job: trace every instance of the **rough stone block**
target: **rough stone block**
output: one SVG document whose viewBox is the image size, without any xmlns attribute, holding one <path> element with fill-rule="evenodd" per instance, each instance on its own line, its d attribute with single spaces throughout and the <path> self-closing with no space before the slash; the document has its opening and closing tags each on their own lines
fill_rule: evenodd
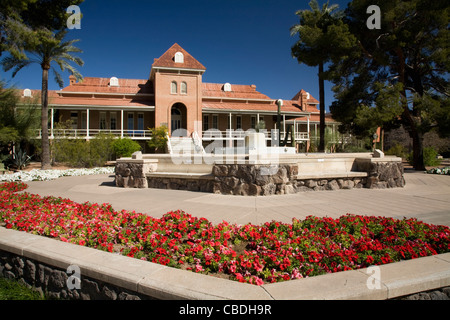
<svg viewBox="0 0 450 320">
<path fill-rule="evenodd" d="M 308 180 L 305 182 L 305 186 L 309 188 L 315 188 L 317 186 L 317 182 L 313 180 Z"/>
<path fill-rule="evenodd" d="M 226 165 L 214 165 L 212 171 L 213 175 L 217 177 L 224 177 L 228 176 L 228 166 Z"/>
<path fill-rule="evenodd" d="M 62 271 L 57 270 L 53 270 L 49 278 L 48 286 L 50 291 L 59 291 L 62 289 L 66 287 L 68 277 L 66 273 Z"/>
<path fill-rule="evenodd" d="M 354 181 L 350 180 L 345 180 L 342 185 L 342 189 L 352 189 L 355 185 Z"/>
<path fill-rule="evenodd" d="M 32 283 L 34 283 L 36 278 L 36 265 L 32 262 L 29 260 L 27 260 L 25 264 L 24 273 L 24 277 L 29 281 Z"/>
<path fill-rule="evenodd" d="M 330 190 L 336 190 L 340 189 L 340 187 L 337 181 L 336 180 L 332 180 L 328 183 L 327 188 Z"/>
</svg>

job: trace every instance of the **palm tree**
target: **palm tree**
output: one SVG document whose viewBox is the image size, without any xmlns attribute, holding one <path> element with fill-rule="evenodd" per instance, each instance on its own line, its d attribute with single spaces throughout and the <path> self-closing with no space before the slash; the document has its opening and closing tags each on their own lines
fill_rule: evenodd
<svg viewBox="0 0 450 320">
<path fill-rule="evenodd" d="M 61 75 L 56 68 L 52 66 L 52 63 L 56 64 L 62 72 L 67 70 L 79 80 L 83 79 L 81 75 L 70 63 L 72 62 L 80 66 L 84 64 L 83 60 L 71 54 L 76 53 L 81 53 L 82 51 L 73 45 L 77 40 L 64 41 L 67 30 L 60 31 L 55 34 L 45 29 L 36 31 L 37 44 L 30 45 L 26 50 L 31 58 L 28 57 L 24 59 L 12 56 L 5 57 L 1 63 L 5 72 L 13 69 L 12 78 L 22 69 L 34 63 L 40 64 L 42 71 L 41 111 L 42 141 L 42 156 L 41 169 L 47 169 L 51 168 L 49 139 L 48 126 L 48 80 L 49 70 L 52 70 L 55 76 L 55 80 L 61 88 L 65 85 Z"/>
<path fill-rule="evenodd" d="M 291 27 L 291 37 L 298 34 L 300 38 L 292 48 L 292 55 L 297 59 L 299 63 L 304 63 L 309 66 L 319 66 L 319 71 L 318 75 L 319 79 L 320 121 L 320 135 L 319 152 L 324 152 L 325 148 L 325 109 L 324 76 L 324 64 L 329 60 L 333 50 L 332 43 L 335 43 L 328 33 L 329 26 L 337 22 L 342 12 L 336 12 L 338 5 L 329 5 L 329 1 L 320 8 L 317 0 L 311 0 L 309 4 L 311 10 L 300 10 L 295 13 L 300 18 L 300 23 Z"/>
</svg>

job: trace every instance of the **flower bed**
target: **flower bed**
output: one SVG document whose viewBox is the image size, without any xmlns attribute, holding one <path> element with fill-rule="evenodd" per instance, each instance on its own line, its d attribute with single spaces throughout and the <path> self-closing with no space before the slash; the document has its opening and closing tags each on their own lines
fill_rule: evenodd
<svg viewBox="0 0 450 320">
<path fill-rule="evenodd" d="M 433 168 L 426 171 L 427 173 L 431 174 L 435 174 L 450 175 L 450 165 L 449 167 L 437 168 Z"/>
<path fill-rule="evenodd" d="M 0 175 L 0 181 L 12 182 L 15 181 L 21 181 L 25 182 L 32 181 L 42 181 L 53 180 L 61 177 L 68 176 L 97 175 L 95 174 L 113 174 L 115 169 L 114 167 L 102 167 L 104 168 L 81 169 L 54 170 L 42 170 L 34 169 L 28 172 L 22 171 L 11 174 Z"/>
<path fill-rule="evenodd" d="M 140 213 L 125 211 L 116 211 L 108 204 L 75 203 L 71 200 L 16 192 L 27 187 L 22 183 L 7 183 L 0 186 L 0 226 L 58 239 L 62 241 L 99 249 L 186 270 L 218 276 L 258 285 L 377 265 L 443 253 L 450 251 L 450 229 L 445 226 L 434 226 L 412 219 L 396 220 L 391 218 L 345 215 L 338 219 L 309 217 L 302 221 L 295 219 L 290 225 L 274 221 L 259 225 L 238 225 L 225 222 L 215 225 L 203 218 L 197 218 L 181 211 L 170 212 L 158 219 Z"/>
</svg>

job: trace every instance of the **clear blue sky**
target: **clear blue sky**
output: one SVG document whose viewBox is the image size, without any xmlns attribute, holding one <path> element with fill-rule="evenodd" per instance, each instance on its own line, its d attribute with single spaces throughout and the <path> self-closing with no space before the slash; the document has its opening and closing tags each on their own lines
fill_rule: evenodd
<svg viewBox="0 0 450 320">
<path fill-rule="evenodd" d="M 182 0 L 152 0 L 148 1 L 136 0 L 86 0 L 80 7 L 83 17 L 80 30 L 70 30 L 68 37 L 82 40 L 76 45 L 84 51 L 80 56 L 86 64 L 78 70 L 86 77 L 112 77 L 136 79 L 147 79 L 154 59 L 160 57 L 172 44 L 177 43 L 192 55 L 207 68 L 203 78 L 203 82 L 242 84 L 256 84 L 257 90 L 274 99 L 290 99 L 303 88 L 318 99 L 319 95 L 317 68 L 299 64 L 291 55 L 291 48 L 298 38 L 290 36 L 290 27 L 298 23 L 297 10 L 309 8 L 309 0 Z M 41 89 L 41 73 L 40 66 L 36 65 L 22 70 L 15 78 L 11 78 L 11 73 L 2 72 L 0 78 L 20 88 Z M 326 83 L 326 108 L 334 100 L 331 85 Z M 330 3 L 336 3 L 344 10 L 349 0 L 331 0 Z M 51 90 L 59 89 L 52 76 L 49 85 Z M 67 86 L 69 74 L 65 73 L 64 78 Z M 319 5 L 323 4 L 325 0 L 319 0 Z"/>
</svg>

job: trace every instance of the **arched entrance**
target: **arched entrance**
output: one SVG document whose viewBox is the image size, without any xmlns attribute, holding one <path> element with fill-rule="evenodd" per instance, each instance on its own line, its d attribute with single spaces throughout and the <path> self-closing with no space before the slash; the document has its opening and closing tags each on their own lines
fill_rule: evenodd
<svg viewBox="0 0 450 320">
<path fill-rule="evenodd" d="M 187 110 L 185 105 L 181 103 L 177 103 L 172 106 L 171 111 L 171 133 L 178 129 L 187 129 Z"/>
</svg>

